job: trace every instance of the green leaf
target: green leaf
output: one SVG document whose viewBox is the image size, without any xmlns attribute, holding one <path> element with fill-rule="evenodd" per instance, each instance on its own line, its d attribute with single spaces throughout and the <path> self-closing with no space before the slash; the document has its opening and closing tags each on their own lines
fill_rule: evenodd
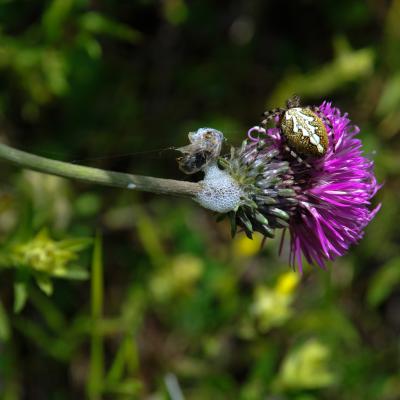
<svg viewBox="0 0 400 400">
<path fill-rule="evenodd" d="M 92 34 L 86 33 L 82 33 L 84 34 L 79 35 L 78 40 L 79 44 L 85 49 L 90 58 L 94 59 L 98 59 L 100 58 L 102 54 L 102 50 L 101 46 L 96 38 L 94 38 Z"/>
<path fill-rule="evenodd" d="M 64 337 L 54 337 L 49 334 L 42 323 L 32 321 L 32 320 L 19 317 L 15 317 L 13 320 L 13 324 L 18 331 L 25 337 L 31 340 L 33 344 L 39 347 L 40 351 L 58 360 L 65 361 L 70 359 L 74 346 L 73 342 L 65 339 Z"/>
<path fill-rule="evenodd" d="M 141 388 L 142 390 L 142 385 L 140 381 L 133 379 L 127 379 L 127 380 L 114 384 L 106 385 L 104 391 L 111 394 L 123 396 L 135 396 L 135 398 L 137 398 L 136 396 L 139 395 Z"/>
<path fill-rule="evenodd" d="M 40 314 L 43 318 L 49 328 L 58 335 L 62 335 L 66 333 L 67 325 L 66 319 L 61 309 L 58 308 L 58 304 L 51 298 L 44 294 L 39 290 L 32 286 L 29 291 L 29 296 L 30 302 L 36 309 Z"/>
<path fill-rule="evenodd" d="M 53 284 L 51 280 L 48 276 L 42 275 L 38 275 L 35 277 L 36 281 L 36 282 L 39 287 L 46 295 L 50 296 L 53 292 Z"/>
<path fill-rule="evenodd" d="M 340 38 L 335 39 L 337 51 L 336 57 L 332 59 L 329 63 L 322 65 L 316 70 L 305 73 L 294 71 L 290 71 L 280 81 L 270 97 L 267 105 L 283 104 L 293 93 L 298 93 L 305 97 L 312 97 L 325 96 L 346 85 L 351 82 L 357 81 L 371 74 L 374 65 L 375 51 L 370 47 L 354 50 L 351 49 L 344 39 Z"/>
<path fill-rule="evenodd" d="M 142 35 L 140 32 L 126 25 L 113 20 L 106 17 L 96 12 L 89 12 L 81 17 L 80 24 L 83 29 L 91 33 L 98 34 L 104 34 L 115 38 L 133 43 L 137 43 L 141 39 Z"/>
<path fill-rule="evenodd" d="M 333 385 L 336 379 L 336 375 L 330 367 L 331 352 L 329 347 L 315 339 L 311 339 L 294 349 L 291 349 L 283 361 L 277 378 L 275 382 L 276 388 L 285 390 L 312 389 L 324 388 Z"/>
<path fill-rule="evenodd" d="M 368 304 L 374 307 L 378 306 L 388 297 L 395 287 L 399 285 L 400 281 L 400 256 L 392 260 L 379 269 L 376 273 L 371 280 L 368 290 L 367 294 L 367 298 Z"/>
<path fill-rule="evenodd" d="M 78 252 L 83 250 L 89 246 L 93 243 L 93 239 L 91 238 L 73 238 L 69 239 L 65 239 L 61 241 L 57 244 L 60 249 L 67 250 L 73 252 Z"/>
<path fill-rule="evenodd" d="M 1 301 L 0 302 L 0 339 L 1 341 L 5 341 L 9 338 L 10 334 L 10 330 L 8 317 L 5 309 Z"/>
<path fill-rule="evenodd" d="M 77 266 L 69 266 L 68 268 L 58 271 L 54 273 L 54 276 L 67 279 L 76 280 L 85 280 L 89 278 L 89 272 L 85 269 L 83 267 Z"/>
<path fill-rule="evenodd" d="M 45 31 L 49 39 L 52 40 L 58 39 L 61 35 L 64 24 L 70 14 L 76 0 L 53 0 L 50 4 L 43 16 L 42 22 Z"/>
<path fill-rule="evenodd" d="M 400 73 L 397 73 L 387 79 L 382 95 L 380 96 L 379 103 L 377 107 L 377 115 L 383 116 L 389 112 L 397 110 L 400 104 Z"/>
<path fill-rule="evenodd" d="M 116 385 L 121 381 L 125 370 L 131 375 L 136 373 L 138 368 L 138 358 L 137 349 L 135 343 L 130 334 L 127 334 L 120 345 L 115 357 L 111 365 L 106 378 L 106 386 L 109 387 Z"/>
<path fill-rule="evenodd" d="M 27 282 L 28 281 L 24 281 L 18 280 L 14 283 L 14 306 L 13 308 L 15 313 L 17 313 L 21 312 L 25 305 L 28 297 Z"/>
</svg>

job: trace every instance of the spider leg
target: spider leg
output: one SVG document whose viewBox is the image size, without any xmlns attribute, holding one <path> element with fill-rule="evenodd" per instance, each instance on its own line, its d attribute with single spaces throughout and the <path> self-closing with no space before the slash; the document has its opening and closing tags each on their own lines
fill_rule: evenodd
<svg viewBox="0 0 400 400">
<path fill-rule="evenodd" d="M 315 113 L 321 118 L 324 123 L 331 131 L 333 130 L 333 126 L 330 120 L 320 111 L 319 107 L 315 106 L 311 107 L 306 107 Z"/>
<path fill-rule="evenodd" d="M 311 168 L 311 165 L 309 164 L 304 160 L 288 146 L 286 144 L 284 147 L 284 150 L 288 152 L 294 158 L 300 163 L 304 165 L 308 168 Z"/>
<path fill-rule="evenodd" d="M 286 109 L 278 108 L 273 108 L 275 109 L 265 111 L 262 115 L 264 116 L 264 118 L 261 122 L 262 126 L 266 126 L 268 122 L 272 120 L 276 117 L 282 114 L 286 111 Z"/>
</svg>

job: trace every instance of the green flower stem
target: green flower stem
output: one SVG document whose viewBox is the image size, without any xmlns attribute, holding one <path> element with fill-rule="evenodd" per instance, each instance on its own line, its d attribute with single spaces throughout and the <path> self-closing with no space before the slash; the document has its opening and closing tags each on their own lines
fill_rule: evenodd
<svg viewBox="0 0 400 400">
<path fill-rule="evenodd" d="M 193 198 L 202 190 L 202 185 L 199 183 L 158 178 L 146 176 L 136 175 L 105 170 L 68 163 L 37 156 L 11 147 L 4 144 L 0 144 L 0 160 L 6 160 L 20 167 L 29 169 L 44 173 L 58 176 L 66 178 L 76 179 L 91 183 L 115 187 L 149 192 L 154 193 Z"/>
<path fill-rule="evenodd" d="M 87 389 L 88 391 L 88 396 L 90 400 L 99 400 L 102 398 L 101 394 L 103 390 L 104 380 L 104 348 L 103 333 L 99 331 L 99 325 L 102 319 L 103 313 L 103 301 L 104 287 L 103 272 L 102 249 L 102 241 L 99 233 L 97 233 L 94 246 L 92 262 L 91 285 L 91 313 L 93 326 L 91 332 L 92 336 L 91 341 L 90 370 Z"/>
</svg>

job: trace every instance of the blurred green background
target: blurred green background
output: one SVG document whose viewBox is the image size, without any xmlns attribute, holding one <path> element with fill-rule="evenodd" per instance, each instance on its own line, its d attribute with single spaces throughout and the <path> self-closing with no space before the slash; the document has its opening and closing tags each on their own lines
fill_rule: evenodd
<svg viewBox="0 0 400 400">
<path fill-rule="evenodd" d="M 309 265 L 302 277 L 289 269 L 286 252 L 278 257 L 279 240 L 269 241 L 261 252 L 259 236 L 252 242 L 240 235 L 232 242 L 226 222 L 216 223 L 212 215 L 189 201 L 82 184 L 2 165 L 0 192 L 0 399 L 128 399 L 241 399 L 245 400 L 400 399 L 400 229 L 400 0 L 248 1 L 171 0 L 103 1 L 76 0 L 30 1 L 0 0 L 0 141 L 40 155 L 118 171 L 180 179 L 186 179 L 177 169 L 174 151 L 161 149 L 187 144 L 187 132 L 208 125 L 223 131 L 231 144 L 238 145 L 266 107 L 279 106 L 294 92 L 302 95 L 306 103 L 318 104 L 324 99 L 332 100 L 360 126 L 366 156 L 375 158 L 378 180 L 385 183 L 377 198 L 384 203 L 361 243 L 324 271 Z"/>
</svg>

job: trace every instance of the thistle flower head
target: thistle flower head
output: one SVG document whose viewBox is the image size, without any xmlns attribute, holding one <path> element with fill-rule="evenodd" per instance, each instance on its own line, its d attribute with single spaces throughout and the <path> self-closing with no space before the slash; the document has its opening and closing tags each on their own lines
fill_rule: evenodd
<svg viewBox="0 0 400 400">
<path fill-rule="evenodd" d="M 362 142 L 356 136 L 359 132 L 359 128 L 351 124 L 347 114 L 343 114 L 329 103 L 324 102 L 315 110 L 325 122 L 329 139 L 329 146 L 325 156 L 318 158 L 307 158 L 306 162 L 295 157 L 285 150 L 285 138 L 278 126 L 267 130 L 257 129 L 265 138 L 253 138 L 252 130 L 248 133 L 253 144 L 246 144 L 248 151 L 261 141 L 267 140 L 267 148 L 262 151 L 277 154 L 264 166 L 264 170 L 276 171 L 275 162 L 287 163 L 286 176 L 276 175 L 278 182 L 273 186 L 277 194 L 284 181 L 286 191 L 292 190 L 295 194 L 289 197 L 290 202 L 285 202 L 278 196 L 274 197 L 279 201 L 276 206 L 289 215 L 288 228 L 290 235 L 290 263 L 302 269 L 302 255 L 310 263 L 324 267 L 327 260 L 333 260 L 347 251 L 351 245 L 362 239 L 364 229 L 379 210 L 380 205 L 370 210 L 371 200 L 379 188 L 373 172 L 373 162 L 362 155 Z M 261 211 L 267 207 L 256 197 L 257 209 Z"/>
<path fill-rule="evenodd" d="M 277 228 L 289 229 L 290 237 L 290 263 L 301 270 L 303 257 L 310 263 L 324 267 L 326 262 L 346 253 L 350 246 L 361 239 L 365 228 L 378 211 L 381 205 L 371 209 L 371 200 L 379 188 L 373 172 L 373 162 L 362 155 L 362 143 L 356 136 L 360 129 L 350 123 L 347 114 L 343 114 L 329 103 L 323 102 L 319 107 L 307 108 L 292 108 L 285 118 L 293 118 L 293 125 L 282 127 L 284 116 L 275 118 L 276 127 L 268 129 L 257 127 L 250 129 L 248 136 L 240 148 L 232 148 L 230 155 L 218 159 L 220 147 L 216 153 L 209 152 L 206 160 L 201 158 L 200 167 L 206 175 L 203 184 L 204 190 L 198 194 L 197 201 L 204 206 L 230 218 L 233 236 L 239 227 L 250 239 L 255 230 L 267 237 L 273 237 Z M 299 149 L 316 146 L 321 155 L 310 154 L 302 159 L 288 147 L 287 129 L 297 145 Z M 203 147 L 215 148 L 215 143 L 205 134 L 206 130 L 198 130 Z M 198 154 L 204 154 L 192 146 L 188 157 L 198 159 Z M 314 120 L 318 125 L 307 124 Z M 258 131 L 258 136 L 254 137 L 254 131 Z M 317 137 L 315 129 L 319 129 Z M 217 167 L 217 159 L 221 169 Z"/>
</svg>

